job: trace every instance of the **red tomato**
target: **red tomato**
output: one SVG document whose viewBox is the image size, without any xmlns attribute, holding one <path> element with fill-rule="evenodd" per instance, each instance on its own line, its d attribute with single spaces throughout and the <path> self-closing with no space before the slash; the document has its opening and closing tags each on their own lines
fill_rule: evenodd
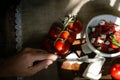
<svg viewBox="0 0 120 80">
<path fill-rule="evenodd" d="M 118 49 L 119 47 L 113 44 L 110 44 L 110 46 L 114 49 Z"/>
<path fill-rule="evenodd" d="M 70 23 L 69 25 L 69 29 L 73 29 L 74 26 L 73 23 Z"/>
<path fill-rule="evenodd" d="M 70 34 L 68 38 L 68 42 L 71 43 L 73 43 L 76 38 L 76 34 L 74 32 L 70 32 Z"/>
<path fill-rule="evenodd" d="M 102 26 L 98 26 L 96 29 L 98 34 L 100 35 L 102 32 Z"/>
<path fill-rule="evenodd" d="M 55 48 L 59 55 L 64 55 L 69 51 L 69 47 L 70 47 L 69 43 L 61 39 L 58 39 L 55 43 Z"/>
<path fill-rule="evenodd" d="M 81 32 L 83 27 L 80 21 L 78 20 L 77 19 L 74 23 L 75 28 L 74 26 L 73 31 L 77 32 L 75 33 L 80 33 Z"/>
<path fill-rule="evenodd" d="M 54 48 L 53 44 L 54 42 L 48 38 L 45 38 L 42 43 L 41 49 L 42 48 L 47 51 L 52 53 L 53 51 L 54 53 Z"/>
<path fill-rule="evenodd" d="M 69 29 L 76 33 L 80 33 L 81 32 L 83 27 L 79 20 L 75 20 L 75 22 L 70 24 L 68 27 L 69 27 Z"/>
<path fill-rule="evenodd" d="M 67 31 L 63 31 L 60 36 L 60 37 L 64 39 L 68 39 L 69 35 L 70 35 L 68 31 L 66 30 Z"/>
<path fill-rule="evenodd" d="M 103 52 L 108 52 L 109 46 L 105 44 L 101 43 L 100 45 L 102 53 Z"/>
<path fill-rule="evenodd" d="M 115 27 L 116 25 L 115 24 L 111 24 L 110 26 L 110 30 L 108 31 L 111 31 L 113 34 L 115 31 Z"/>
<path fill-rule="evenodd" d="M 69 31 L 63 31 L 61 34 L 61 38 L 68 40 L 69 43 L 73 43 L 73 42 L 76 38 L 76 33 L 75 33 L 72 31 L 67 32 Z"/>
<path fill-rule="evenodd" d="M 90 33 L 89 36 L 90 40 L 91 38 L 95 38 L 96 37 L 96 33 L 94 32 Z"/>
<path fill-rule="evenodd" d="M 48 34 L 50 38 L 55 39 L 56 39 L 62 30 L 62 29 L 58 24 L 54 24 L 54 26 L 53 24 L 49 31 L 49 34 Z"/>
<path fill-rule="evenodd" d="M 117 64 L 114 64 L 111 68 L 110 72 L 112 77 L 118 80 L 120 80 L 120 64 L 119 63 L 115 63 Z"/>
</svg>

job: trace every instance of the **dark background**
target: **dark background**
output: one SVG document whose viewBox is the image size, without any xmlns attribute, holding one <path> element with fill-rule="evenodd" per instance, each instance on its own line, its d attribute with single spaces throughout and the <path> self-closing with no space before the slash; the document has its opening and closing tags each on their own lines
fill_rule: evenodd
<svg viewBox="0 0 120 80">
<path fill-rule="evenodd" d="M 8 34 L 7 29 L 8 26 L 6 26 L 7 22 L 6 24 L 7 17 L 9 13 L 11 10 L 15 10 L 17 3 L 18 5 L 20 0 L 1 0 L 0 5 L 0 58 L 3 57 L 5 58 L 8 54 L 7 52 L 9 52 L 7 49 L 8 43 L 8 39 L 7 38 Z"/>
<path fill-rule="evenodd" d="M 17 2 L 17 0 L 2 0 L 0 3 L 0 31 L 4 33 L 4 29 L 3 29 L 5 25 L 4 26 L 5 20 L 5 18 L 7 14 L 7 12 L 10 8 L 12 6 L 16 4 Z"/>
</svg>

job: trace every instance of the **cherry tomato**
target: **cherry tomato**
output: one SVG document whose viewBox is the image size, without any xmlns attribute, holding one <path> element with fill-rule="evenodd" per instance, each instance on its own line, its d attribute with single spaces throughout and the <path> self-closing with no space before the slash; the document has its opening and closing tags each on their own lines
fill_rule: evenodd
<svg viewBox="0 0 120 80">
<path fill-rule="evenodd" d="M 115 24 L 111 24 L 110 26 L 110 30 L 108 31 L 111 31 L 113 33 L 116 31 L 115 28 L 116 25 Z"/>
<path fill-rule="evenodd" d="M 118 80 L 120 80 L 120 64 L 119 63 L 115 63 L 117 64 L 114 64 L 111 68 L 110 72 L 112 77 Z"/>
<path fill-rule="evenodd" d="M 70 27 L 68 28 L 72 30 L 74 27 L 73 23 L 70 23 L 68 27 Z"/>
<path fill-rule="evenodd" d="M 68 37 L 68 41 L 69 43 L 73 43 L 76 38 L 76 34 L 74 32 L 70 32 L 70 35 Z"/>
<path fill-rule="evenodd" d="M 100 35 L 102 32 L 102 26 L 98 26 L 96 29 L 97 33 Z"/>
<path fill-rule="evenodd" d="M 91 32 L 89 35 L 90 40 L 91 38 L 95 38 L 96 37 L 96 33 L 95 32 Z"/>
<path fill-rule="evenodd" d="M 61 38 L 65 39 L 66 41 L 67 39 L 70 44 L 73 43 L 73 42 L 76 38 L 76 33 L 75 33 L 72 31 L 67 32 L 69 31 L 63 31 L 61 34 Z"/>
<path fill-rule="evenodd" d="M 54 45 L 54 41 L 48 38 L 46 38 L 42 41 L 42 46 L 40 47 L 47 51 L 52 53 L 52 52 L 56 51 L 54 49 L 53 43 Z"/>
<path fill-rule="evenodd" d="M 62 32 L 60 37 L 64 39 L 68 39 L 68 38 L 70 35 L 68 31 L 67 30 Z"/>
<path fill-rule="evenodd" d="M 109 46 L 103 43 L 100 44 L 101 50 L 103 52 L 108 52 Z"/>
<path fill-rule="evenodd" d="M 68 42 L 63 40 L 64 39 L 59 39 L 55 42 L 55 46 L 56 52 L 58 52 L 59 55 L 65 55 L 69 50 L 70 45 L 69 44 Z"/>
<path fill-rule="evenodd" d="M 56 24 L 52 25 L 52 26 L 49 31 L 49 34 L 48 34 L 50 38 L 55 39 L 56 39 L 62 30 L 62 29 L 59 24 Z"/>
<path fill-rule="evenodd" d="M 69 29 L 76 33 L 80 33 L 81 32 L 83 27 L 79 20 L 75 20 L 75 22 L 70 24 L 69 23 L 69 27 L 68 25 Z"/>
</svg>

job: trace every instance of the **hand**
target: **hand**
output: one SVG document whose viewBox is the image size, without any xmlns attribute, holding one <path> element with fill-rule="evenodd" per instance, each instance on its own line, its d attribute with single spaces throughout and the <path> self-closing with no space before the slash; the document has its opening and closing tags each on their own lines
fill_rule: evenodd
<svg viewBox="0 0 120 80">
<path fill-rule="evenodd" d="M 57 59 L 57 55 L 51 54 L 45 51 L 40 49 L 27 48 L 25 49 L 20 53 L 16 56 L 14 56 L 14 57 L 7 60 L 0 69 L 1 71 L 0 70 L 0 75 L 5 76 L 30 76 L 36 73 L 41 70 L 46 68 L 51 64 L 54 62 L 52 61 Z"/>
</svg>

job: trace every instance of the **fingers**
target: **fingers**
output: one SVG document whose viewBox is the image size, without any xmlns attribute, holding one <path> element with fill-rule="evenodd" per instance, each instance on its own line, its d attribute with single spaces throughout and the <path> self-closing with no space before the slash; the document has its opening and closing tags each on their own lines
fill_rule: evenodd
<svg viewBox="0 0 120 80">
<path fill-rule="evenodd" d="M 41 60 L 48 59 L 55 60 L 59 57 L 57 55 L 49 53 L 47 51 L 39 49 L 32 49 L 31 47 L 32 52 L 33 50 L 32 56 L 34 60 Z"/>
<path fill-rule="evenodd" d="M 51 60 L 45 60 L 35 65 L 30 67 L 30 71 L 31 70 L 35 73 L 41 70 L 46 68 L 54 62 Z"/>
<path fill-rule="evenodd" d="M 33 74 L 34 74 L 39 71 L 46 68 L 51 64 L 54 63 L 52 62 L 58 58 L 58 56 L 54 54 L 51 54 L 45 51 L 40 49 L 27 48 L 25 49 L 20 53 L 22 54 L 19 54 L 17 60 L 18 58 L 18 61 L 24 60 L 24 62 L 20 62 L 20 65 L 23 64 L 22 67 L 24 65 L 23 69 L 24 68 L 27 74 L 28 71 L 28 73 Z"/>
<path fill-rule="evenodd" d="M 54 54 L 46 54 L 42 53 L 40 54 L 36 53 L 33 55 L 33 59 L 36 60 L 44 60 L 49 59 L 54 61 L 55 60 L 59 57 L 58 56 Z"/>
<path fill-rule="evenodd" d="M 58 57 L 58 55 L 52 54 L 47 52 L 47 51 L 39 49 L 27 48 L 24 50 L 29 53 L 31 55 L 31 59 L 34 61 L 35 61 L 39 60 L 37 61 L 42 60 L 47 60 L 45 59 L 56 60 Z"/>
</svg>

